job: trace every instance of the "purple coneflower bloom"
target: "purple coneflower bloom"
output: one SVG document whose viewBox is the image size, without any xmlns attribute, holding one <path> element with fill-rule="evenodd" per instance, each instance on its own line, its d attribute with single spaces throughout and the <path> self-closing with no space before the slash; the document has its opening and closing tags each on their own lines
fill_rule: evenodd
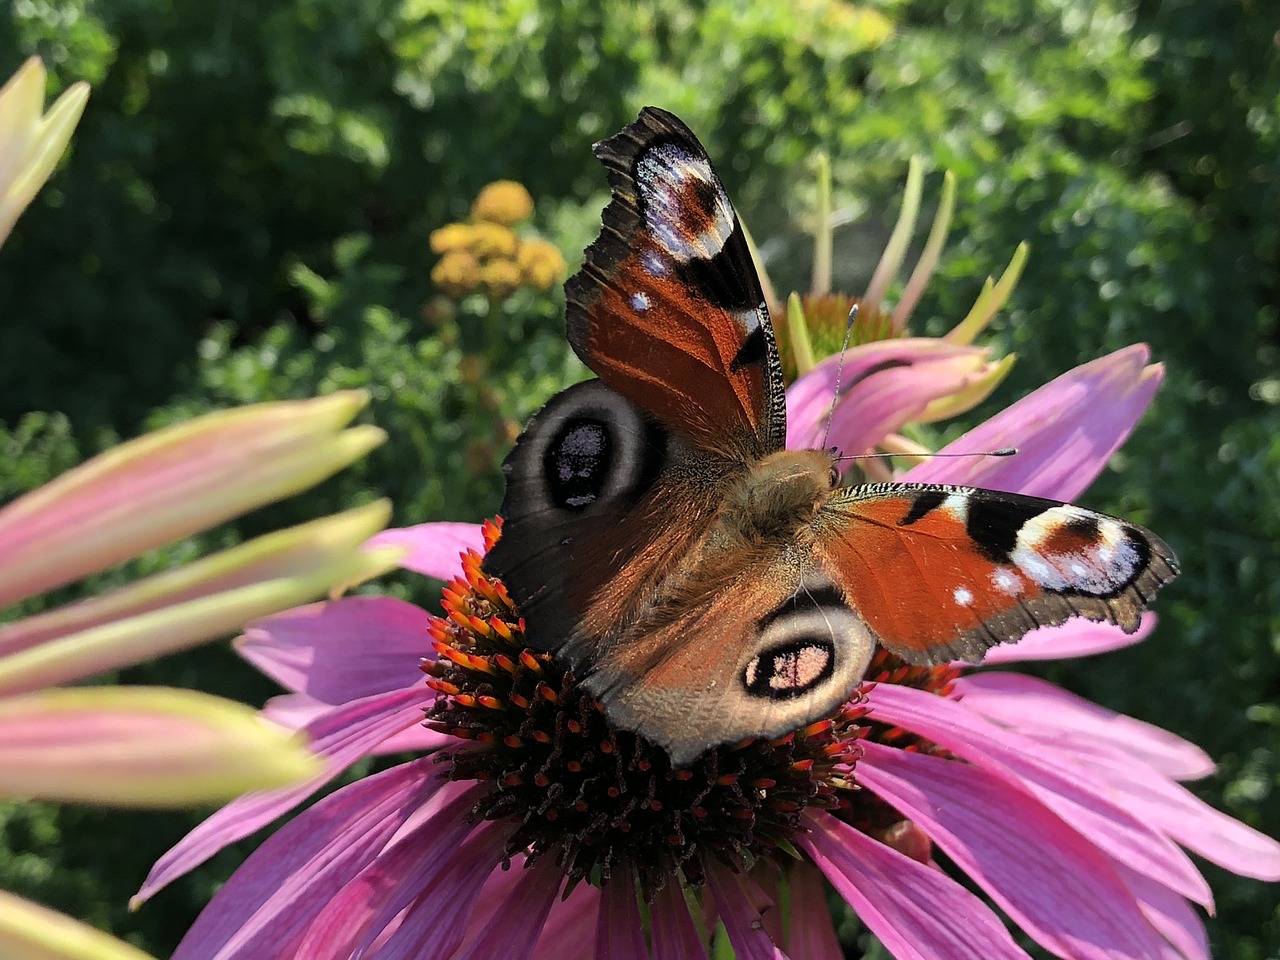
<svg viewBox="0 0 1280 960">
<path fill-rule="evenodd" d="M 175 960 L 249 958 L 694 958 L 708 956 L 719 925 L 739 957 L 840 958 L 824 891 L 829 883 L 896 958 L 1023 958 L 1010 925 L 1060 957 L 1207 958 L 1205 931 L 1195 905 L 1212 910 L 1212 893 L 1184 848 L 1241 875 L 1280 880 L 1280 844 L 1206 806 L 1177 782 L 1210 774 L 1213 763 L 1193 744 L 1018 673 L 953 666 L 922 669 L 878 653 L 862 686 L 836 715 L 785 737 L 715 748 L 681 771 L 635 734 L 610 730 L 597 706 L 547 654 L 523 647 L 520 621 L 501 584 L 480 572 L 481 553 L 500 535 L 497 525 L 428 524 L 375 537 L 409 547 L 403 566 L 446 581 L 443 618 L 387 597 L 350 597 L 261 620 L 240 640 L 240 653 L 293 692 L 268 705 L 267 716 L 308 730 L 332 777 L 361 757 L 411 750 L 427 754 L 339 789 L 293 819 L 252 854 L 208 906 L 175 953 Z M 1148 404 L 1163 373 L 1137 345 L 1068 372 L 953 443 L 953 451 L 1018 445 L 1018 458 L 934 459 L 906 473 L 906 479 L 981 485 L 1057 498 L 1072 498 L 1098 473 Z M 199 827 L 158 863 L 139 895 L 141 899 L 302 801 L 324 781 L 236 800 Z M 989 653 L 985 665 L 1099 653 L 1145 638 L 1154 617 L 1133 637 L 1107 625 L 1077 620 Z M 873 374 L 850 388 L 849 406 L 867 419 L 833 426 L 832 442 L 856 449 L 872 445 L 911 417 L 912 403 L 889 415 L 884 404 L 910 396 L 912 383 L 877 384 Z M 985 894 L 995 909 L 933 863 L 935 848 Z"/>
<path fill-rule="evenodd" d="M 300 739 L 239 703 L 184 689 L 78 683 L 86 678 L 227 635 L 252 619 L 390 570 L 393 551 L 367 552 L 360 545 L 385 525 L 391 505 L 382 502 L 279 531 L 84 599 L 19 618 L 19 603 L 313 485 L 382 442 L 380 429 L 346 424 L 367 402 L 366 394 L 351 391 L 313 400 L 271 403 L 212 413 L 121 444 L 0 508 L 0 797 L 149 808 L 190 806 L 313 778 L 321 767 Z M 148 960 L 141 950 L 0 889 L 0 956 L 9 960 Z"/>
<path fill-rule="evenodd" d="M 343 428 L 368 399 L 352 391 L 315 401 L 266 404 L 197 418 L 115 447 L 0 508 L 0 797 L 163 808 L 226 799 L 250 789 L 295 782 L 315 774 L 315 762 L 300 743 L 241 704 L 189 691 L 163 688 L 72 685 L 88 677 L 228 634 L 248 620 L 387 570 L 386 561 L 357 551 L 362 541 L 385 524 L 390 504 L 373 505 L 266 537 L 75 603 L 19 618 L 17 604 L 315 484 L 380 443 L 384 435 L 374 427 Z M 0 244 L 54 169 L 86 104 L 89 85 L 76 81 L 45 110 L 46 72 L 40 59 L 32 56 L 0 89 Z M 0 958 L 149 960 L 140 950 L 83 924 L 0 889 Z"/>
</svg>

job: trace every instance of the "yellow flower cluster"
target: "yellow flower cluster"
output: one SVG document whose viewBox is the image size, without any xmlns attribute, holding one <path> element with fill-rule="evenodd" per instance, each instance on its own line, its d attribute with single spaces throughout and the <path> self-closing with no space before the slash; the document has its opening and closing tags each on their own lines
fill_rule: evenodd
<svg viewBox="0 0 1280 960">
<path fill-rule="evenodd" d="M 523 184 L 508 180 L 500 180 L 491 183 L 482 189 L 472 206 L 471 217 L 473 221 L 495 223 L 509 226 L 529 218 L 533 212 L 533 200 Z"/>
<path fill-rule="evenodd" d="M 564 276 L 566 262 L 556 247 L 543 238 L 522 238 L 512 227 L 533 215 L 533 201 L 527 190 L 516 181 L 500 180 L 485 186 L 474 201 L 468 221 L 448 224 L 434 231 L 430 238 L 431 250 L 441 257 L 431 273 L 432 281 L 447 296 L 458 299 L 480 289 L 493 301 L 505 299 L 522 286 L 546 292 Z"/>
</svg>

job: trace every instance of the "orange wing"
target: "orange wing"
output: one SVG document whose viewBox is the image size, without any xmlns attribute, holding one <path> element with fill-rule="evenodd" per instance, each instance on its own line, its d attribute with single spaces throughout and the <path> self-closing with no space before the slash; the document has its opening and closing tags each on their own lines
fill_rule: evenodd
<svg viewBox="0 0 1280 960">
<path fill-rule="evenodd" d="M 1129 633 L 1137 629 L 1140 615 L 1157 591 L 1177 575 L 1177 558 L 1160 538 L 1139 525 L 1055 501 L 971 488 L 898 484 L 877 484 L 841 491 L 824 506 L 815 522 L 818 554 L 851 606 L 857 610 L 884 647 L 911 662 L 935 664 L 959 657 L 976 662 L 989 646 L 1017 640 L 1036 627 L 1059 624 L 1074 616 L 1114 623 Z"/>
<path fill-rule="evenodd" d="M 595 151 L 608 169 L 613 198 L 603 213 L 603 232 L 587 251 L 583 269 L 566 284 L 568 339 L 579 356 L 611 388 L 702 448 L 735 457 L 757 457 L 782 447 L 785 441 L 785 390 L 770 319 L 741 226 L 704 149 L 682 121 L 663 111 L 647 107 L 635 122 L 616 135 L 596 145 Z"/>
</svg>

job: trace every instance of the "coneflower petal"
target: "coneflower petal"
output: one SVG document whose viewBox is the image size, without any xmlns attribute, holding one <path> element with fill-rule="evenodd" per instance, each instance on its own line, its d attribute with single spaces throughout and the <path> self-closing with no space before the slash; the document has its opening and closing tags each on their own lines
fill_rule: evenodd
<svg viewBox="0 0 1280 960">
<path fill-rule="evenodd" d="M 417 664 L 432 653 L 427 633 L 431 615 L 417 606 L 391 597 L 354 596 L 301 607 L 253 622 L 235 642 L 241 656 L 286 688 L 334 705 L 404 688 L 423 678 Z"/>
<path fill-rule="evenodd" d="M 135 906 L 148 899 L 174 879 L 188 872 L 229 844 L 242 839 L 296 806 L 393 733 L 421 721 L 422 715 L 419 705 L 425 698 L 420 688 L 410 688 L 390 694 L 376 696 L 331 710 L 306 728 L 314 752 L 325 761 L 325 774 L 297 786 L 249 794 L 230 803 L 199 825 L 156 862 L 143 885 L 131 902 Z"/>
<path fill-rule="evenodd" d="M 816 813 L 805 816 L 812 832 L 797 838 L 797 845 L 812 859 L 860 918 L 898 960 L 1030 960 L 1027 954 L 1017 947 L 1001 920 L 983 902 L 940 871 L 911 859 L 829 815 Z"/>
<path fill-rule="evenodd" d="M 1201 748 L 1162 728 L 1102 707 L 1039 678 L 997 671 L 985 671 L 958 679 L 955 692 L 963 699 L 965 707 L 1022 734 L 1036 738 L 1047 745 L 1090 753 L 1102 751 L 1116 758 L 1144 762 L 1167 777 L 1179 780 L 1196 780 L 1212 774 L 1217 767 Z"/>
<path fill-rule="evenodd" d="M 1159 937 L 1145 921 L 1135 900 L 1098 849 L 1027 792 L 979 767 L 869 743 L 856 770 L 859 783 L 881 796 L 905 816 L 923 826 L 935 843 L 1036 941 L 1057 954 L 1085 960 L 1106 960 L 1124 957 L 1140 960 L 1159 950 Z"/>
</svg>

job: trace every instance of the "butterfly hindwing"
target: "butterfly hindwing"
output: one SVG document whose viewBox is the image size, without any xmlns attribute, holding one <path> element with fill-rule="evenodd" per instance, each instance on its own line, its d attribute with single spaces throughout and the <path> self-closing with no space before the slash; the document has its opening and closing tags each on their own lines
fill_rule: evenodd
<svg viewBox="0 0 1280 960">
<path fill-rule="evenodd" d="M 1056 501 L 973 488 L 887 483 L 840 490 L 823 508 L 816 523 L 818 548 L 852 606 L 858 609 L 883 646 L 913 663 L 940 663 L 959 658 L 975 661 L 994 644 L 1016 641 L 1036 627 L 1061 624 L 1073 615 L 1116 624 L 1129 633 L 1137 630 L 1140 615 L 1160 587 L 1177 575 L 1176 559 L 1167 544 L 1139 525 Z"/>
<path fill-rule="evenodd" d="M 603 232 L 587 251 L 583 269 L 566 283 L 568 339 L 579 356 L 610 387 L 704 449 L 753 458 L 782 447 L 786 436 L 784 387 L 772 325 L 746 241 L 734 209 L 702 146 L 679 118 L 655 108 L 645 108 L 635 122 L 594 148 L 608 170 L 613 197 L 603 213 Z"/>
<path fill-rule="evenodd" d="M 505 463 L 507 482 L 502 536 L 483 559 L 484 569 L 501 577 L 525 621 L 526 642 L 553 651 L 601 701 L 614 725 L 641 733 L 665 748 L 676 765 L 687 764 L 710 745 L 756 736 L 776 736 L 831 713 L 849 695 L 868 665 L 876 643 L 868 627 L 813 556 L 800 549 L 744 549 L 720 514 L 730 485 L 742 485 L 741 464 L 714 460 L 596 379 L 560 392 L 533 418 Z"/>
<path fill-rule="evenodd" d="M 790 553 L 747 559 L 727 557 L 703 563 L 685 588 L 667 596 L 670 603 L 651 608 L 632 627 L 623 643 L 600 650 L 583 686 L 604 703 L 611 723 L 642 735 L 665 748 L 676 767 L 686 765 L 713 744 L 781 735 L 834 712 L 862 679 L 876 645 L 865 623 L 813 559 Z"/>
</svg>

